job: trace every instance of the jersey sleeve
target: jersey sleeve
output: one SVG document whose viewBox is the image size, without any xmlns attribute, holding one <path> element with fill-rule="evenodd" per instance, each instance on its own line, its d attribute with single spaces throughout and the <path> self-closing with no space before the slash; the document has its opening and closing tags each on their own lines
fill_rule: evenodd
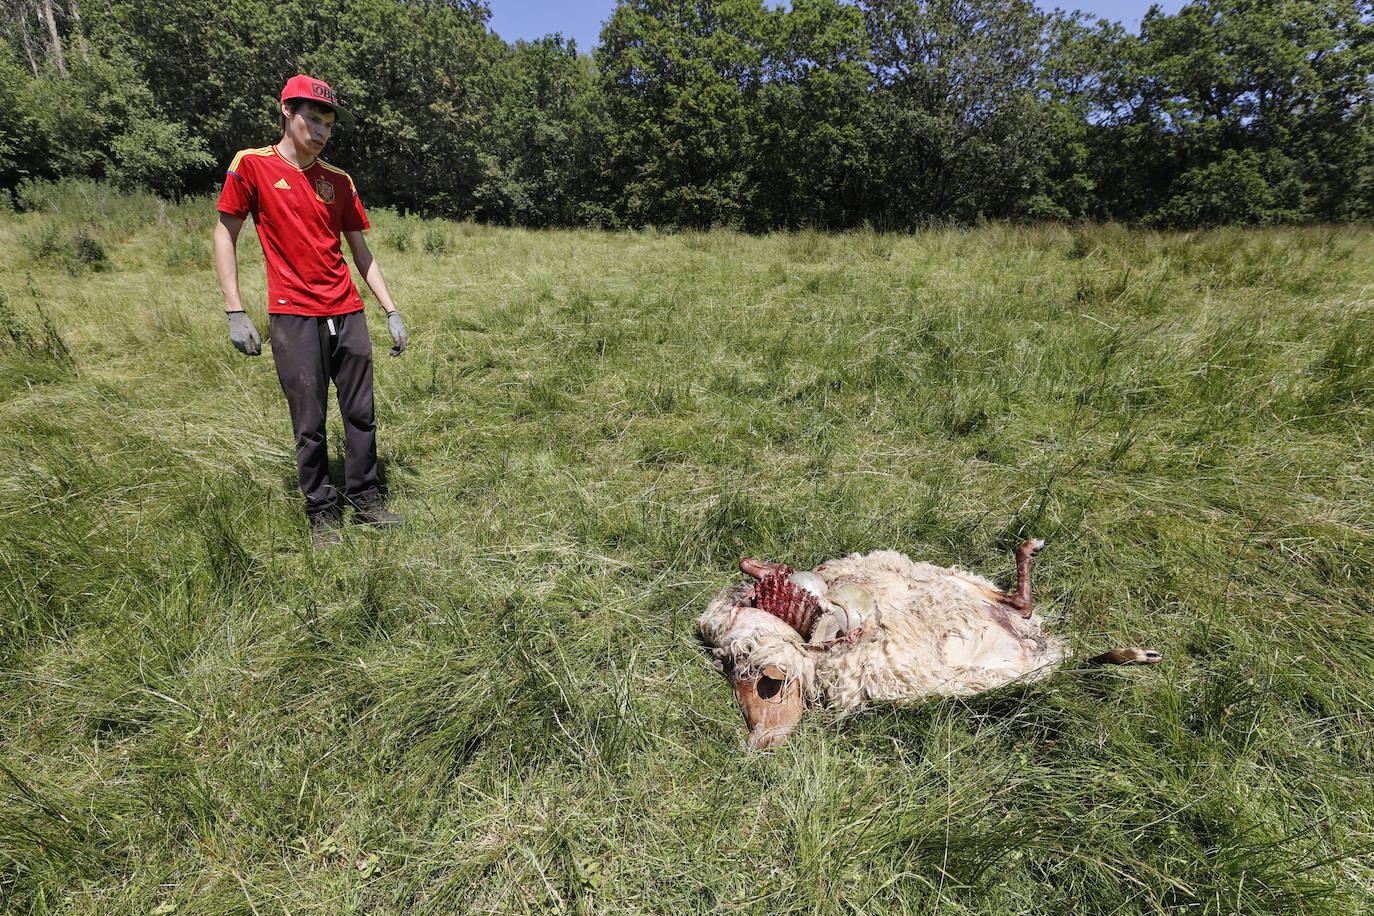
<svg viewBox="0 0 1374 916">
<path fill-rule="evenodd" d="M 256 211 L 257 199 L 256 191 L 251 181 L 250 168 L 243 155 L 239 154 L 235 158 L 226 174 L 225 181 L 217 203 L 217 211 L 241 218 L 245 217 L 250 213 Z"/>
<path fill-rule="evenodd" d="M 370 223 L 367 217 L 356 189 L 350 176 L 349 184 L 350 188 L 350 198 L 343 210 L 342 229 L 345 231 L 358 231 L 370 228 Z"/>
</svg>

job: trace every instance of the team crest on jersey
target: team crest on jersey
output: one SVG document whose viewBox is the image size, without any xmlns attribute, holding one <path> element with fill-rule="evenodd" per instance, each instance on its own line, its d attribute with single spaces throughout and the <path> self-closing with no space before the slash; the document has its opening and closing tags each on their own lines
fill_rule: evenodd
<svg viewBox="0 0 1374 916">
<path fill-rule="evenodd" d="M 318 198 L 327 204 L 332 204 L 335 199 L 335 195 L 334 188 L 332 184 L 322 179 L 318 179 L 314 182 Z"/>
</svg>

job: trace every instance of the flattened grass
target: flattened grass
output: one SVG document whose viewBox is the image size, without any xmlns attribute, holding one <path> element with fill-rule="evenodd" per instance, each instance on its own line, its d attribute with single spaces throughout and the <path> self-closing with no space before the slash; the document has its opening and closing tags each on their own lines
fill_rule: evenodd
<svg viewBox="0 0 1374 916">
<path fill-rule="evenodd" d="M 1374 529 L 1370 442 L 1374 431 L 1374 234 L 1333 228 L 1165 234 L 1111 227 L 991 227 L 910 235 L 535 233 L 377 216 L 374 242 L 413 335 L 405 356 L 377 360 L 380 439 L 390 491 L 411 524 L 399 532 L 349 531 L 343 548 L 316 554 L 304 547 L 284 405 L 268 360 L 245 360 L 227 344 L 208 256 L 209 203 L 168 206 L 79 187 L 51 191 L 43 212 L 0 216 L 0 677 L 0 910 L 38 914 L 449 913 L 1350 913 L 1371 909 Z M 1010 546 L 1030 533 L 1050 540 L 1036 572 L 1042 610 L 1084 649 L 1151 644 L 1169 657 L 1152 671 L 1079 672 L 969 700 L 811 718 L 780 752 L 747 754 L 729 694 L 696 648 L 691 620 L 745 552 L 806 566 L 846 551 L 887 546 L 1007 578 Z M 74 272 L 23 243 L 83 233 L 107 255 L 105 270 Z M 260 257 L 250 236 L 240 248 L 246 302 L 263 300 Z"/>
</svg>

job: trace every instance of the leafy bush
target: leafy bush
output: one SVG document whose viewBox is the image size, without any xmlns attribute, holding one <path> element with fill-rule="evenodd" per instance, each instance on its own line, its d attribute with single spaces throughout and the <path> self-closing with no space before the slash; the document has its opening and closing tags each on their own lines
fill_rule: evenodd
<svg viewBox="0 0 1374 916">
<path fill-rule="evenodd" d="M 1174 183 L 1170 199 L 1146 220 L 1151 225 L 1162 227 L 1211 227 L 1232 224 L 1255 225 L 1276 224 L 1299 221 L 1302 213 L 1284 205 L 1284 157 L 1273 155 L 1266 157 L 1257 152 L 1227 150 L 1219 161 L 1187 171 Z"/>
<path fill-rule="evenodd" d="M 28 83 L 27 75 L 19 65 L 8 43 L 0 41 L 0 185 L 10 184 L 41 168 L 44 157 L 43 143 L 32 115 L 25 91 Z M 7 196 L 0 190 L 0 198 Z"/>
<path fill-rule="evenodd" d="M 128 190 L 146 188 L 163 197 L 176 198 L 187 185 L 188 174 L 212 167 L 216 160 L 208 153 L 203 137 L 189 135 L 186 124 L 142 118 L 135 121 L 113 141 L 109 176 L 119 186 Z"/>
<path fill-rule="evenodd" d="M 431 222 L 426 225 L 423 241 L 424 250 L 431 254 L 447 254 L 451 249 L 450 237 L 446 226 L 440 223 Z"/>
<path fill-rule="evenodd" d="M 72 252 L 73 260 L 78 264 L 96 270 L 105 270 L 109 263 L 104 250 L 100 243 L 83 230 L 77 230 L 72 236 Z"/>
<path fill-rule="evenodd" d="M 43 225 L 37 232 L 26 239 L 30 255 L 34 260 L 59 267 L 74 276 L 88 270 L 98 272 L 108 270 L 111 266 L 103 246 L 83 226 L 67 232 L 56 224 L 50 222 Z"/>
<path fill-rule="evenodd" d="M 61 224 L 86 226 L 101 230 L 128 230 L 154 224 L 166 213 L 166 207 L 153 194 L 122 190 L 107 183 L 78 179 L 66 179 L 58 181 L 27 179 L 18 184 L 15 190 L 16 201 L 20 210 L 52 214 Z"/>
<path fill-rule="evenodd" d="M 398 252 L 405 252 L 411 249 L 414 231 L 414 227 L 407 218 L 402 217 L 395 222 L 385 228 L 382 235 L 382 242 Z"/>
<path fill-rule="evenodd" d="M 50 169 L 60 175 L 102 178 L 111 162 L 110 153 L 112 141 L 139 117 L 152 115 L 152 100 L 145 84 L 137 77 L 134 63 L 121 55 L 108 56 L 96 54 L 72 60 L 67 74 L 51 68 L 43 72 L 30 86 L 28 97 L 39 132 L 47 141 L 51 163 Z"/>
</svg>

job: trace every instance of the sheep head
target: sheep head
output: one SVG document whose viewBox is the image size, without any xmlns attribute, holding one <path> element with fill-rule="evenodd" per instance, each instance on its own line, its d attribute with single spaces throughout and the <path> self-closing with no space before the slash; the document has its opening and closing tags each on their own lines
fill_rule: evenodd
<svg viewBox="0 0 1374 916">
<path fill-rule="evenodd" d="M 728 588 L 714 599 L 697 623 L 703 638 L 712 645 L 716 665 L 732 686 L 741 712 L 750 731 L 748 743 L 752 749 L 778 747 L 798 724 L 808 701 L 815 698 L 815 652 L 859 635 L 865 598 L 862 587 L 833 590 L 818 572 L 794 570 L 783 564 L 743 558 L 739 568 L 757 581 Z"/>
<path fill-rule="evenodd" d="M 701 635 L 712 646 L 711 655 L 716 667 L 730 683 L 749 732 L 748 743 L 751 748 L 762 749 L 779 746 L 800 721 L 814 677 L 814 665 L 805 653 L 800 635 L 785 619 L 754 605 L 757 590 L 751 585 L 741 585 L 727 589 L 712 600 L 698 622 Z"/>
</svg>

